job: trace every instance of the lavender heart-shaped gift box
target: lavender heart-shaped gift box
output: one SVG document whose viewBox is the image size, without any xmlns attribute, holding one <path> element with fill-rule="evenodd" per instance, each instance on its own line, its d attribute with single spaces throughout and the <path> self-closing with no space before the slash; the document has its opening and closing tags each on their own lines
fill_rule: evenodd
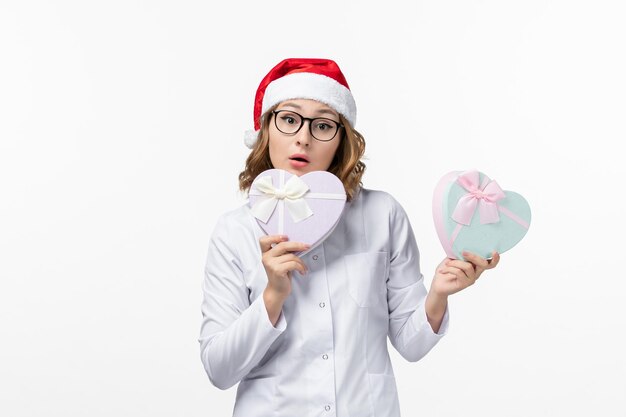
<svg viewBox="0 0 626 417">
<path fill-rule="evenodd" d="M 296 253 L 296 255 L 303 255 L 318 246 L 335 228 L 343 212 L 346 201 L 346 193 L 342 182 L 334 175 L 326 171 L 313 171 L 298 177 L 282 169 L 270 169 L 261 173 L 256 177 L 251 186 L 248 205 L 257 222 L 267 235 L 282 234 L 287 235 L 290 241 L 304 242 L 312 246 L 309 250 Z"/>
</svg>

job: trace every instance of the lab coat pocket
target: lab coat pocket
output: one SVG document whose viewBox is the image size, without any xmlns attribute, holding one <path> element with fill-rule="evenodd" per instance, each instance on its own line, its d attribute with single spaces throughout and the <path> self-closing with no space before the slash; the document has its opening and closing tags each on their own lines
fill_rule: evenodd
<svg viewBox="0 0 626 417">
<path fill-rule="evenodd" d="M 386 285 L 388 266 L 387 252 L 368 252 L 364 253 L 351 254 L 345 256 L 349 292 L 354 301 L 361 307 L 372 307 L 382 303 L 386 298 Z"/>
<path fill-rule="evenodd" d="M 399 416 L 400 414 L 399 404 L 396 384 L 394 375 L 378 374 L 368 374 L 370 386 L 372 402 L 374 405 L 374 415 L 379 416 L 386 415 Z"/>
</svg>

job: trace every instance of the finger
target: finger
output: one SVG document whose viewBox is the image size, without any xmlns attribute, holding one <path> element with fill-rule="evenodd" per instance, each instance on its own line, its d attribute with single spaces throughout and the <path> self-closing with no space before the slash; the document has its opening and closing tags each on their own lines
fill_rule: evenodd
<svg viewBox="0 0 626 417">
<path fill-rule="evenodd" d="M 473 253 L 464 251 L 462 254 L 466 260 L 470 262 L 476 266 L 477 267 L 484 269 L 486 269 L 488 265 L 489 264 L 487 260 Z"/>
<path fill-rule="evenodd" d="M 303 263 L 299 263 L 295 261 L 287 261 L 289 262 L 282 263 L 280 267 L 281 272 L 282 271 L 289 272 L 295 270 L 299 272 L 303 275 L 307 274 L 306 273 L 306 268 Z"/>
<path fill-rule="evenodd" d="M 295 252 L 300 252 L 309 249 L 310 245 L 300 242 L 284 241 L 279 243 L 269 250 L 269 254 L 274 257 L 278 257 L 286 253 Z"/>
<path fill-rule="evenodd" d="M 275 257 L 276 262 L 280 264 L 283 264 L 289 262 L 295 262 L 302 265 L 304 271 L 308 273 L 308 268 L 302 259 L 295 255 L 291 253 L 289 253 L 276 258 Z"/>
<path fill-rule="evenodd" d="M 470 278 L 464 270 L 454 266 L 448 266 L 440 269 L 441 274 L 453 274 L 456 278 L 465 279 L 470 279 Z"/>
<path fill-rule="evenodd" d="M 500 260 L 500 255 L 499 253 L 494 251 L 492 254 L 492 258 L 489 260 L 487 269 L 492 269 L 496 267 Z"/>
<path fill-rule="evenodd" d="M 262 236 L 259 240 L 260 245 L 262 253 L 264 253 L 271 249 L 273 244 L 276 244 L 283 241 L 285 241 L 289 238 L 285 235 L 265 235 L 267 236 Z"/>
<path fill-rule="evenodd" d="M 455 273 L 439 271 L 439 275 L 447 281 L 450 281 L 458 279 L 457 275 L 453 274 Z"/>
<path fill-rule="evenodd" d="M 470 278 L 474 279 L 474 277 L 476 273 L 476 271 L 473 264 L 469 262 L 465 261 L 457 260 L 447 261 L 447 266 L 452 266 L 460 269 L 464 271 L 468 278 Z"/>
<path fill-rule="evenodd" d="M 438 268 L 444 267 L 445 266 L 447 262 L 454 260 L 453 258 L 446 257 L 439 263 Z"/>
</svg>

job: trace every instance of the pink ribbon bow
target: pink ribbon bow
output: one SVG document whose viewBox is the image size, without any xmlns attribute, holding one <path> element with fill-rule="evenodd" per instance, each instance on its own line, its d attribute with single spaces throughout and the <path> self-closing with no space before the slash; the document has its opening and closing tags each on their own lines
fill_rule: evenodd
<svg viewBox="0 0 626 417">
<path fill-rule="evenodd" d="M 481 189 L 479 183 L 479 171 L 469 171 L 462 174 L 458 177 L 457 181 L 468 193 L 464 195 L 460 198 L 454 211 L 452 217 L 456 222 L 465 225 L 469 225 L 478 205 L 481 224 L 497 223 L 500 219 L 496 202 L 504 198 L 505 193 L 496 182 L 486 178 L 487 184 Z"/>
</svg>

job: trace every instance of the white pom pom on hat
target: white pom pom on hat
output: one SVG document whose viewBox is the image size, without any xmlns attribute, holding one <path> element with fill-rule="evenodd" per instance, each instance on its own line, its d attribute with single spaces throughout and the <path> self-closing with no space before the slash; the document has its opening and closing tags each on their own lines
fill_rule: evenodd
<svg viewBox="0 0 626 417">
<path fill-rule="evenodd" d="M 338 66 L 334 61 L 328 59 L 306 58 L 290 58 L 282 61 L 273 68 L 262 80 L 257 90 L 254 105 L 254 130 L 245 131 L 244 142 L 248 148 L 253 148 L 257 140 L 261 125 L 261 116 L 271 107 L 285 100 L 292 99 L 314 99 L 329 106 L 346 118 L 353 128 L 356 123 L 356 104 L 345 78 Z"/>
<path fill-rule="evenodd" d="M 251 149 L 253 148 L 258 138 L 259 131 L 251 130 L 246 130 L 244 134 L 244 142 L 247 147 Z"/>
</svg>

